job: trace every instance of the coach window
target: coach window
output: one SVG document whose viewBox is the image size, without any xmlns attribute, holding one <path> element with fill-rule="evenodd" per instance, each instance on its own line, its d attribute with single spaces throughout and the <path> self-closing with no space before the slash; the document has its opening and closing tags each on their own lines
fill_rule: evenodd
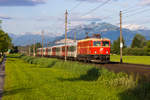
<svg viewBox="0 0 150 100">
<path fill-rule="evenodd" d="M 60 48 L 56 48 L 56 52 L 59 52 L 60 50 Z"/>
<path fill-rule="evenodd" d="M 48 52 L 51 52 L 51 49 L 48 49 Z"/>
<path fill-rule="evenodd" d="M 101 46 L 101 41 L 94 41 L 93 46 Z"/>
<path fill-rule="evenodd" d="M 107 46 L 105 47 L 109 46 L 109 41 L 103 41 L 102 44 L 102 46 Z"/>
</svg>

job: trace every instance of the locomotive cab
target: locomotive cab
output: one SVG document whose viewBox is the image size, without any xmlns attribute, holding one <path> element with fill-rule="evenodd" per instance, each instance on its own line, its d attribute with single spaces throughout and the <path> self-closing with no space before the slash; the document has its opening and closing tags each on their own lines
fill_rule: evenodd
<svg viewBox="0 0 150 100">
<path fill-rule="evenodd" d="M 92 61 L 99 62 L 109 62 L 110 60 L 110 40 L 108 39 L 99 39 L 97 40 L 93 40 L 93 47 L 91 49 L 91 54 L 93 57 Z"/>
<path fill-rule="evenodd" d="M 101 54 L 105 55 L 110 54 L 110 41 L 106 40 L 100 40 L 98 41 L 93 41 L 93 46 L 91 50 L 92 50 L 92 54 Z"/>
<path fill-rule="evenodd" d="M 110 40 L 105 38 L 106 39 L 98 38 L 91 38 L 83 40 L 82 40 L 78 42 L 78 57 L 81 58 L 85 58 L 87 60 L 95 62 L 109 62 L 110 60 Z"/>
</svg>

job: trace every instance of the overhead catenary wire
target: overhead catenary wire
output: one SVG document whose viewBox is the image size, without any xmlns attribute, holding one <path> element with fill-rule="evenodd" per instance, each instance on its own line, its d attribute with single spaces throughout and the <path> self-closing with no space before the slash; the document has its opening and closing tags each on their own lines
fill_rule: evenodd
<svg viewBox="0 0 150 100">
<path fill-rule="evenodd" d="M 124 12 L 127 12 L 131 10 L 141 8 L 143 6 L 137 6 L 139 7 L 135 6 L 130 6 L 132 7 L 129 7 L 125 9 L 121 10 Z"/>
<path fill-rule="evenodd" d="M 136 8 L 124 11 L 123 10 L 123 14 L 129 13 L 132 12 L 143 9 L 143 7 L 137 8 L 136 6 Z M 144 9 L 145 9 L 145 8 L 144 7 Z"/>
<path fill-rule="evenodd" d="M 150 10 L 150 9 L 143 9 L 145 10 L 134 12 L 136 13 L 133 13 L 129 14 L 131 13 L 125 14 L 124 13 L 125 17 L 124 19 L 128 19 L 126 18 L 131 17 L 142 13 L 149 12 Z"/>
<path fill-rule="evenodd" d="M 82 4 L 82 2 L 78 2 L 80 3 L 77 3 L 74 7 L 67 11 L 70 12 L 71 12 L 77 8 Z"/>
<path fill-rule="evenodd" d="M 83 17 L 93 12 L 107 4 L 112 0 L 107 0 L 103 2 L 96 7 L 92 9 L 86 13 L 80 16 L 81 17 Z M 79 3 L 70 10 L 69 11 L 71 11 L 77 8 L 78 7 L 80 7 L 78 6 L 82 4 L 80 3 Z M 108 18 L 109 17 L 111 16 L 105 16 L 107 17 L 102 18 L 103 20 Z M 71 13 L 72 12 L 70 12 L 70 13 Z M 70 22 L 70 19 L 69 20 Z"/>
<path fill-rule="evenodd" d="M 92 9 L 86 13 L 81 16 L 85 16 L 93 12 L 107 4 L 109 1 L 112 1 L 110 0 L 108 0 L 102 3 L 96 7 Z"/>
<path fill-rule="evenodd" d="M 135 10 L 135 14 L 134 11 L 130 12 L 122 13 L 125 15 L 126 14 L 127 15 L 135 15 L 141 13 L 143 13 L 147 11 L 150 11 L 150 7 L 149 9 L 139 9 Z M 132 12 L 133 12 L 134 13 L 132 13 Z M 131 14 L 130 14 L 130 13 L 131 13 Z"/>
</svg>

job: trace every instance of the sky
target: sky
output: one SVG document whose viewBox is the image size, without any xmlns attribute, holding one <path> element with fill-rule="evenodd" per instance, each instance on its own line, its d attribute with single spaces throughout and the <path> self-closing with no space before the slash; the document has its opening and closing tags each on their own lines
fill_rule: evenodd
<svg viewBox="0 0 150 100">
<path fill-rule="evenodd" d="M 150 0 L 0 0 L 0 20 L 2 20 L 2 24 L 1 25 L 4 30 L 8 33 L 11 33 L 19 35 L 22 34 L 26 34 L 30 33 L 37 34 L 41 34 L 41 31 L 44 30 L 46 34 L 49 34 L 53 36 L 58 36 L 64 34 L 65 12 L 67 9 L 68 13 L 68 29 L 69 29 L 77 25 L 81 25 L 86 24 L 93 22 L 105 22 L 110 23 L 114 25 L 118 25 L 119 23 L 119 14 L 121 10 L 123 14 L 123 27 L 128 28 L 132 30 L 137 29 L 150 29 Z"/>
</svg>

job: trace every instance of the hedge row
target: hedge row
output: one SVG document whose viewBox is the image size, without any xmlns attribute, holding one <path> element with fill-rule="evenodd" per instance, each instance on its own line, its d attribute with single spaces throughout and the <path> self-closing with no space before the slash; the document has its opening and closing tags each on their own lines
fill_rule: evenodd
<svg viewBox="0 0 150 100">
<path fill-rule="evenodd" d="M 55 62 L 59 61 L 57 59 L 53 59 L 43 58 L 39 58 L 28 56 L 25 56 L 21 57 L 23 60 L 31 64 L 40 65 L 42 65 L 40 66 L 44 68 L 51 67 Z"/>
<path fill-rule="evenodd" d="M 123 55 L 127 55 L 140 56 L 149 56 L 149 54 L 146 49 L 142 48 L 124 48 L 123 51 Z M 119 53 L 116 53 L 116 52 L 112 50 L 111 52 L 113 53 L 111 54 L 119 54 L 120 51 L 117 52 Z"/>
</svg>

